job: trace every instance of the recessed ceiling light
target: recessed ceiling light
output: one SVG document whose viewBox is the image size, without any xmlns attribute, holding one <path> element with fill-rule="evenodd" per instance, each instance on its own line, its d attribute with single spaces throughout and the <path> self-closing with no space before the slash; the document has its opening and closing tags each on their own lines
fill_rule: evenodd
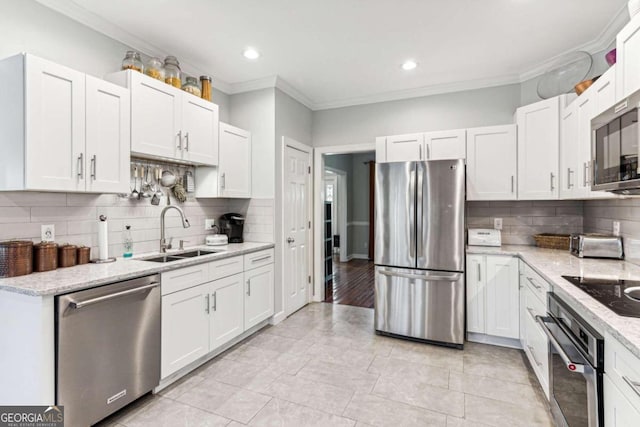
<svg viewBox="0 0 640 427">
<path fill-rule="evenodd" d="M 243 54 L 245 58 L 253 60 L 258 58 L 260 57 L 260 53 L 256 50 L 253 48 L 248 48 L 244 50 Z"/>
<path fill-rule="evenodd" d="M 406 60 L 402 65 L 402 69 L 406 71 L 408 71 L 412 70 L 416 68 L 418 64 L 415 61 L 411 60 Z"/>
</svg>

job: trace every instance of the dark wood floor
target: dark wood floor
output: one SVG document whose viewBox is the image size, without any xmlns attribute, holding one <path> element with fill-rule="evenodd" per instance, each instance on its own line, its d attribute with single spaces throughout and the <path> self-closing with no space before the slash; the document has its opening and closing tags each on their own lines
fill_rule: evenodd
<svg viewBox="0 0 640 427">
<path fill-rule="evenodd" d="M 334 270 L 332 279 L 327 285 L 325 302 L 371 308 L 374 308 L 374 266 L 372 261 L 355 259 L 345 263 L 341 263 L 334 260 L 333 267 Z"/>
</svg>

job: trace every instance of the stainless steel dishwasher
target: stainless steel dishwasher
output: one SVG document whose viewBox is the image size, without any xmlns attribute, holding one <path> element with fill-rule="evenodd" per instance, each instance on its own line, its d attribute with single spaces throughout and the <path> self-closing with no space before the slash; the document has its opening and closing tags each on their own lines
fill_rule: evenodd
<svg viewBox="0 0 640 427">
<path fill-rule="evenodd" d="M 58 405 L 64 405 L 66 426 L 89 426 L 118 410 L 157 386 L 160 378 L 160 275 L 152 275 L 102 286 L 56 297 L 56 400 Z"/>
</svg>

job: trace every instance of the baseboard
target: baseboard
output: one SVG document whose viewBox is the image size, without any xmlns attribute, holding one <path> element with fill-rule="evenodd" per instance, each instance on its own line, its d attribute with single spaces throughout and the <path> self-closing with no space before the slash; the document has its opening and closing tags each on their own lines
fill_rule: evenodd
<svg viewBox="0 0 640 427">
<path fill-rule="evenodd" d="M 350 257 L 352 259 L 363 259 L 368 260 L 369 258 L 368 254 L 351 254 Z"/>
<path fill-rule="evenodd" d="M 505 347 L 518 349 L 522 349 L 521 343 L 518 339 L 499 337 L 484 334 L 469 332 L 467 332 L 467 341 L 486 344 Z"/>
<path fill-rule="evenodd" d="M 272 325 L 276 325 L 286 319 L 286 315 L 284 311 L 280 311 L 282 312 L 277 313 L 269 320 L 269 324 Z"/>
</svg>

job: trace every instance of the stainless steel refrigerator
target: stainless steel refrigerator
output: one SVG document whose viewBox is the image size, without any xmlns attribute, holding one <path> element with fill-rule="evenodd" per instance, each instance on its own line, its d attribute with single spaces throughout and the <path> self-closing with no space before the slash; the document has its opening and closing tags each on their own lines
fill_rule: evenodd
<svg viewBox="0 0 640 427">
<path fill-rule="evenodd" d="M 375 210 L 375 330 L 380 333 L 407 337 L 462 348 L 464 341 L 465 298 L 464 271 L 464 233 L 465 169 L 463 160 L 440 160 L 421 162 L 381 163 L 376 165 Z"/>
</svg>

